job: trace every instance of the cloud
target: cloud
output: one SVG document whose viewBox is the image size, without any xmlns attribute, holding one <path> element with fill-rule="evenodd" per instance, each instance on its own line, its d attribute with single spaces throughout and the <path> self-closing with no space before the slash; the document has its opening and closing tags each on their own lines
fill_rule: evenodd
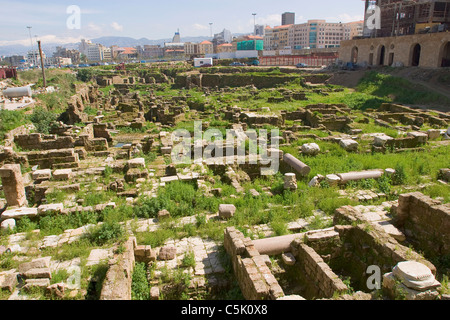
<svg viewBox="0 0 450 320">
<path fill-rule="evenodd" d="M 207 26 L 196 23 L 194 25 L 193 23 L 193 28 L 196 30 L 207 30 L 210 28 Z"/>
<path fill-rule="evenodd" d="M 123 31 L 124 27 L 118 23 L 117 22 L 113 22 L 111 25 L 112 28 L 117 31 Z"/>
<path fill-rule="evenodd" d="M 351 22 L 364 20 L 364 15 L 354 15 L 352 16 L 348 14 L 344 13 L 334 17 L 328 17 L 324 19 L 328 22 L 339 22 L 346 23 Z"/>
<path fill-rule="evenodd" d="M 256 16 L 256 24 L 261 25 L 277 26 L 281 25 L 282 19 L 281 15 L 279 14 L 272 14 L 264 17 L 260 17 Z M 251 25 L 253 25 L 255 20 L 251 19 L 250 22 Z"/>
<path fill-rule="evenodd" d="M 99 33 L 103 32 L 102 31 L 102 27 L 99 25 L 97 25 L 91 22 L 91 23 L 88 24 L 88 30 L 92 32 Z"/>
</svg>

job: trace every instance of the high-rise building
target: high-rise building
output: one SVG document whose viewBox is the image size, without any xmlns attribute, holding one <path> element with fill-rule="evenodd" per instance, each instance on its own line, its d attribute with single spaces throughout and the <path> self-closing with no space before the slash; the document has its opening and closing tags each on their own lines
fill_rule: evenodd
<svg viewBox="0 0 450 320">
<path fill-rule="evenodd" d="M 179 30 L 175 33 L 175 34 L 173 38 L 172 43 L 181 43 L 181 38 Z"/>
<path fill-rule="evenodd" d="M 58 58 L 56 57 L 63 58 L 70 58 L 73 64 L 77 64 L 80 63 L 81 55 L 80 51 L 76 50 L 69 50 L 63 47 L 56 47 L 56 52 L 53 53 L 53 57 Z"/>
<path fill-rule="evenodd" d="M 29 51 L 27 55 L 27 59 L 28 63 L 36 66 L 40 66 L 41 61 L 40 54 L 38 50 L 31 50 L 33 51 Z M 46 57 L 45 53 L 43 51 L 42 54 L 43 59 L 47 58 Z"/>
<path fill-rule="evenodd" d="M 265 26 L 263 25 L 256 25 L 255 27 L 254 34 L 255 36 L 259 36 L 264 37 L 265 33 Z"/>
<path fill-rule="evenodd" d="M 286 12 L 282 14 L 282 26 L 295 24 L 295 13 L 291 12 Z"/>
<path fill-rule="evenodd" d="M 214 35 L 213 42 L 215 46 L 225 43 L 231 43 L 232 41 L 232 35 L 230 31 L 226 29 L 223 30 L 223 31 Z"/>
</svg>

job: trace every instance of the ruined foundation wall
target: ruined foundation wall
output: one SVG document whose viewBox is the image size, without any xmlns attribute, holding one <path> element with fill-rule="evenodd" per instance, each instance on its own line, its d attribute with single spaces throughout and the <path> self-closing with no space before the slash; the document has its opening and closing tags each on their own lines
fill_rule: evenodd
<svg viewBox="0 0 450 320">
<path fill-rule="evenodd" d="M 243 295 L 246 300 L 274 300 L 280 297 L 284 296 L 284 292 L 266 264 L 266 260 L 267 256 L 263 256 L 255 249 L 252 241 L 248 238 L 244 238 L 244 235 L 233 227 L 230 227 L 225 230 L 224 242 L 224 246 L 231 259 L 234 271 Z"/>
<path fill-rule="evenodd" d="M 134 269 L 135 259 L 134 250 L 136 246 L 136 239 L 132 236 L 124 243 L 125 251 L 122 253 L 117 255 L 109 261 L 110 267 L 106 275 L 101 292 L 100 300 L 131 300 L 131 294 L 132 274 Z"/>
<path fill-rule="evenodd" d="M 14 139 L 14 143 L 19 147 L 24 150 L 46 150 L 59 149 L 74 148 L 74 140 L 71 136 L 58 137 L 52 136 L 44 137 L 39 133 L 32 134 L 16 135 Z"/>
<path fill-rule="evenodd" d="M 348 290 L 347 286 L 342 281 L 331 269 L 324 261 L 320 255 L 312 248 L 299 239 L 296 239 L 291 244 L 291 251 L 294 255 L 298 263 L 299 271 L 305 279 L 308 286 L 306 290 L 310 296 L 313 296 L 319 298 L 331 298 L 336 293 L 340 294 Z"/>
<path fill-rule="evenodd" d="M 380 267 L 382 274 L 392 271 L 394 266 L 403 261 L 414 260 L 424 264 L 435 274 L 436 270 L 435 266 L 430 262 L 411 249 L 402 245 L 389 235 L 380 227 L 369 225 L 363 223 L 356 226 L 336 226 L 335 229 L 339 234 L 342 242 L 342 250 L 340 254 L 330 260 L 330 265 L 333 270 L 341 270 L 352 277 L 352 279 L 358 279 L 360 288 L 366 288 L 367 277 L 371 275 L 366 274 L 367 268 L 372 265 Z M 360 222 L 352 214 L 346 211 L 352 207 L 346 206 L 336 210 L 336 216 L 340 216 L 339 221 L 344 221 L 346 216 L 348 221 L 354 219 L 355 222 Z"/>
<path fill-rule="evenodd" d="M 404 229 L 409 241 L 413 242 L 416 247 L 433 256 L 442 256 L 450 254 L 450 203 L 444 204 L 425 195 L 419 192 L 400 195 L 398 205 L 393 207 L 393 211 L 396 215 L 396 225 Z"/>
</svg>

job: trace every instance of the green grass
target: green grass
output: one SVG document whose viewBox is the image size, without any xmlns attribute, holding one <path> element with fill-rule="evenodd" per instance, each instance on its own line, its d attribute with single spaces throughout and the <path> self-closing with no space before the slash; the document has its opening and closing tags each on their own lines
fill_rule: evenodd
<svg viewBox="0 0 450 320">
<path fill-rule="evenodd" d="M 397 103 L 406 104 L 438 104 L 447 105 L 450 103 L 450 99 L 439 94 L 430 92 L 427 88 L 421 85 L 412 83 L 405 79 L 384 74 L 379 73 L 375 71 L 368 71 L 361 80 L 357 87 L 358 92 L 371 95 Z"/>
<path fill-rule="evenodd" d="M 145 263 L 136 263 L 135 266 L 132 277 L 132 282 L 131 286 L 132 294 L 132 300 L 149 300 L 150 296 L 150 290 L 148 281 L 147 276 L 147 267 Z"/>
</svg>

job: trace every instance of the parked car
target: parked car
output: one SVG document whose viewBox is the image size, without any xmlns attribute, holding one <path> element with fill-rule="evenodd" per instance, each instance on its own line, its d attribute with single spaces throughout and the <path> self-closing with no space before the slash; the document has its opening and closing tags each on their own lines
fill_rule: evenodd
<svg viewBox="0 0 450 320">
<path fill-rule="evenodd" d="M 246 65 L 251 66 L 259 66 L 260 64 L 259 60 L 254 60 L 250 62 Z"/>
<path fill-rule="evenodd" d="M 307 65 L 303 63 L 300 63 L 295 66 L 298 68 L 303 68 L 307 67 Z"/>
</svg>

